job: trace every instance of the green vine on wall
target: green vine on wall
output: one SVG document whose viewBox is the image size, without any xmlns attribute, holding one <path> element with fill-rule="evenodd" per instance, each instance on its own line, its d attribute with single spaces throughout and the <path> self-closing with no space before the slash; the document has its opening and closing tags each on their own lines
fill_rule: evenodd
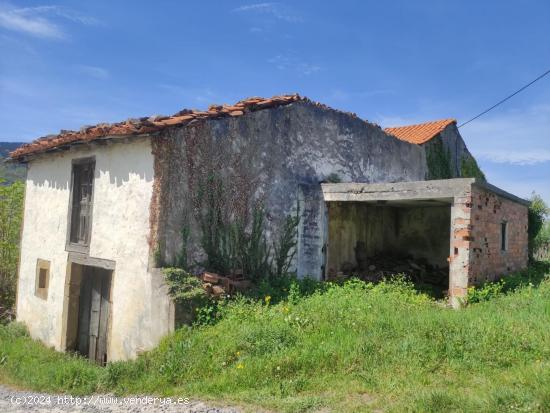
<svg viewBox="0 0 550 413">
<path fill-rule="evenodd" d="M 428 170 L 428 175 L 427 179 L 431 180 L 440 179 L 448 179 L 453 177 L 451 166 L 451 155 L 449 150 L 445 148 L 441 140 L 437 139 L 429 143 L 426 147 L 426 155 Z"/>
<path fill-rule="evenodd" d="M 268 242 L 265 219 L 265 210 L 261 204 L 251 205 L 251 213 L 244 213 L 236 214 L 228 213 L 225 198 L 226 191 L 221 178 L 218 174 L 211 174 L 199 191 L 199 209 L 198 220 L 201 232 L 200 244 L 207 258 L 199 265 L 207 270 L 225 275 L 234 274 L 242 274 L 245 278 L 256 282 L 262 279 L 281 276 L 287 274 L 296 252 L 297 242 L 297 230 L 299 222 L 299 205 L 296 209 L 296 214 L 285 217 L 272 242 Z M 189 234 L 188 226 L 182 229 L 183 244 L 179 257 L 186 257 L 187 241 Z M 177 264 L 181 268 L 187 268 L 187 259 L 180 259 Z"/>
<path fill-rule="evenodd" d="M 479 167 L 475 159 L 470 155 L 463 155 L 461 161 L 461 177 L 478 178 L 483 180 L 487 180 L 486 179 L 484 174 Z"/>
</svg>

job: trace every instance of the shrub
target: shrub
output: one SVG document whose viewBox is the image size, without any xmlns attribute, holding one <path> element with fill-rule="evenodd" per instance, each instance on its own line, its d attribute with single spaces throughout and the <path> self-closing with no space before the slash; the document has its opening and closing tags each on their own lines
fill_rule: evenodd
<svg viewBox="0 0 550 413">
<path fill-rule="evenodd" d="M 169 293 L 176 305 L 176 325 L 192 323 L 195 319 L 197 310 L 210 302 L 208 295 L 204 289 L 200 279 L 184 270 L 179 268 L 163 268 L 163 274 L 167 283 Z"/>
<path fill-rule="evenodd" d="M 467 303 L 471 304 L 490 300 L 525 287 L 538 286 L 544 280 L 549 277 L 550 271 L 550 262 L 544 261 L 536 261 L 531 263 L 527 269 L 506 276 L 497 281 L 484 283 L 478 287 L 473 286 L 468 289 L 468 293 L 466 299 Z"/>
<path fill-rule="evenodd" d="M 20 232 L 22 219 L 24 186 L 23 182 L 16 182 L 10 185 L 2 185 L 2 181 L 0 178 L 0 322 L 8 321 L 11 319 L 12 311 L 15 301 L 17 273 L 17 266 L 19 254 Z"/>
<path fill-rule="evenodd" d="M 267 296 L 271 297 L 270 301 L 274 304 L 287 299 L 296 299 L 305 297 L 317 292 L 324 291 L 328 288 L 329 284 L 309 277 L 299 278 L 294 273 L 286 273 L 279 276 L 261 280 L 254 289 L 248 292 L 248 296 L 258 299 L 262 299 Z"/>
<path fill-rule="evenodd" d="M 533 194 L 530 201 L 531 201 L 528 212 L 528 231 L 529 253 L 530 258 L 532 259 L 537 246 L 537 239 L 543 228 L 546 220 L 550 212 L 549 208 L 544 201 L 541 196 L 534 193 Z"/>
<path fill-rule="evenodd" d="M 505 280 L 500 280 L 496 282 L 491 282 L 485 283 L 477 288 L 473 286 L 468 288 L 467 299 L 467 303 L 475 303 L 489 300 L 497 297 L 501 295 L 504 289 L 505 284 Z"/>
</svg>

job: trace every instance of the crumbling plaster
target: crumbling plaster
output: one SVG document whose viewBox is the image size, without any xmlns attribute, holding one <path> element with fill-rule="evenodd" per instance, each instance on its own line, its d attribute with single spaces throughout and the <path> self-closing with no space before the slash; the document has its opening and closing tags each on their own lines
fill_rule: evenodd
<svg viewBox="0 0 550 413">
<path fill-rule="evenodd" d="M 112 292 L 111 323 L 108 354 L 110 360 L 124 359 L 135 356 L 137 351 L 152 348 L 172 327 L 170 320 L 170 304 L 159 273 L 149 269 L 149 204 L 152 196 L 153 180 L 153 157 L 149 138 L 138 138 L 129 143 L 123 143 L 83 146 L 63 152 L 38 157 L 30 162 L 28 168 L 17 304 L 17 319 L 27 325 L 32 336 L 59 350 L 65 350 L 66 303 L 70 273 L 66 243 L 72 159 L 95 156 L 92 228 L 89 257 L 114 261 Z M 37 258 L 51 261 L 50 282 L 46 301 L 34 295 Z"/>
<path fill-rule="evenodd" d="M 159 212 L 152 220 L 154 228 L 152 239 L 157 241 L 164 263 L 173 263 L 181 249 L 181 230 L 183 225 L 189 225 L 191 237 L 188 244 L 188 257 L 190 262 L 201 262 L 200 230 L 196 217 L 201 207 L 197 201 L 198 183 L 215 172 L 222 177 L 224 192 L 223 203 L 229 214 L 246 214 L 254 202 L 261 202 L 265 207 L 270 232 L 276 231 L 283 218 L 299 205 L 301 213 L 298 252 L 294 266 L 300 275 L 321 278 L 324 271 L 324 251 L 327 233 L 324 203 L 320 183 L 333 173 L 344 182 L 387 182 L 421 180 L 426 176 L 426 164 L 424 151 L 421 147 L 401 141 L 384 133 L 379 127 L 349 114 L 308 102 L 296 102 L 288 105 L 250 113 L 244 116 L 205 121 L 163 132 L 161 137 L 154 138 L 155 173 L 162 181 L 159 185 Z"/>
</svg>

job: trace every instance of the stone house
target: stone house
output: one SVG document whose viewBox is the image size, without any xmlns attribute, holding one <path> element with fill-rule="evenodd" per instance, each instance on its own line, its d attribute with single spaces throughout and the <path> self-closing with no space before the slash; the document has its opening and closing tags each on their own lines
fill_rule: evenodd
<svg viewBox="0 0 550 413">
<path fill-rule="evenodd" d="M 203 258 L 201 215 L 214 203 L 224 215 L 248 221 L 255 205 L 264 206 L 268 237 L 275 238 L 285 217 L 298 211 L 297 251 L 291 268 L 299 275 L 321 279 L 341 270 L 342 261 L 354 261 L 358 240 L 364 243 L 367 254 L 377 254 L 389 249 L 420 256 L 449 267 L 449 294 L 455 303 L 470 284 L 523 268 L 527 262 L 527 203 L 476 178 L 463 178 L 465 164 L 475 164 L 452 120 L 385 130 L 350 113 L 339 111 L 294 94 L 266 99 L 252 97 L 232 105 L 212 106 L 206 111 L 183 110 L 173 115 L 134 119 L 114 124 L 101 124 L 41 138 L 10 153 L 13 161 L 28 165 L 17 296 L 17 319 L 27 325 L 32 336 L 61 351 L 75 350 L 101 363 L 128 358 L 149 349 L 174 328 L 174 306 L 167 293 L 160 267 L 180 261 L 199 263 Z M 454 179 L 425 181 L 433 177 Z"/>
</svg>

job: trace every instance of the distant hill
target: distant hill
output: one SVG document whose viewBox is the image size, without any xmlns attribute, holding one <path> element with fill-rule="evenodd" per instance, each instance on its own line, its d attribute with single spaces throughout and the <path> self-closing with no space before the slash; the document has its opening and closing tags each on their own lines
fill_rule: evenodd
<svg viewBox="0 0 550 413">
<path fill-rule="evenodd" d="M 25 179 L 26 171 L 25 166 L 14 164 L 8 164 L 4 162 L 8 157 L 9 152 L 13 151 L 23 143 L 19 142 L 0 142 L 0 180 L 4 180 L 4 183 L 11 183 L 17 180 L 21 180 Z"/>
</svg>

